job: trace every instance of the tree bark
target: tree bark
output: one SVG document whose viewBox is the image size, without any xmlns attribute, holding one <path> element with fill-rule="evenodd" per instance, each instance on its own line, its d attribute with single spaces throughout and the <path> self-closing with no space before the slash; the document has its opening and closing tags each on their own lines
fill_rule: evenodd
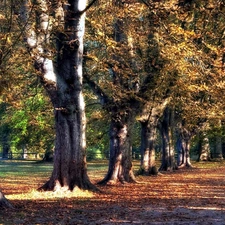
<svg viewBox="0 0 225 225">
<path fill-rule="evenodd" d="M 165 108 L 170 100 L 170 98 L 165 98 L 162 102 L 151 108 L 148 104 L 143 108 L 142 114 L 139 119 L 138 119 L 141 124 L 141 150 L 140 148 L 141 156 L 141 167 L 139 171 L 139 174 L 151 175 L 155 175 L 159 172 L 158 171 L 156 167 L 155 156 L 155 144 L 157 136 L 157 128 L 159 119 L 162 115 Z"/>
<path fill-rule="evenodd" d="M 172 130 L 171 132 L 172 127 L 171 127 L 173 123 L 170 121 L 174 118 L 171 118 L 171 110 L 167 107 L 164 112 L 164 116 L 162 121 L 160 129 L 161 133 L 162 141 L 162 161 L 159 171 L 171 171 L 177 169 L 177 167 L 175 163 L 175 157 L 174 148 L 172 144 Z"/>
<path fill-rule="evenodd" d="M 156 167 L 155 156 L 155 149 L 156 133 L 157 129 L 155 125 L 152 125 L 156 123 L 152 121 L 154 123 L 144 122 L 140 122 L 141 124 L 141 150 L 140 148 L 141 156 L 141 169 L 139 170 L 139 174 L 148 175 L 157 175 L 158 172 Z"/>
<path fill-rule="evenodd" d="M 118 182 L 124 183 L 131 182 L 135 182 L 135 179 L 132 168 L 131 135 L 131 126 L 133 122 L 132 115 L 127 114 L 123 116 L 119 120 L 117 114 L 115 114 L 111 121 L 110 132 L 110 155 L 108 171 L 105 177 L 99 184 L 115 184 Z"/>
<path fill-rule="evenodd" d="M 201 131 L 198 136 L 199 137 L 198 146 L 198 151 L 199 153 L 197 161 L 209 161 L 211 160 L 210 151 L 209 140 L 206 134 L 206 132 L 202 131 Z"/>
<path fill-rule="evenodd" d="M 98 190 L 90 181 L 87 174 L 86 161 L 86 147 L 85 128 L 86 124 L 85 111 L 85 107 L 82 90 L 83 75 L 82 72 L 83 46 L 83 40 L 85 25 L 85 20 L 86 0 L 49 1 L 43 0 L 36 0 L 36 21 L 38 21 L 36 25 L 37 29 L 33 28 L 32 24 L 28 23 L 27 32 L 27 42 L 29 46 L 31 54 L 35 62 L 35 67 L 38 71 L 43 85 L 49 95 L 54 108 L 55 124 L 56 136 L 54 158 L 54 165 L 52 174 L 50 178 L 39 190 L 56 190 L 60 189 L 67 190 L 73 190 L 76 186 L 83 189 L 87 189 Z M 54 26 L 56 35 L 56 49 L 52 49 L 51 38 L 52 26 Z M 25 4 L 22 16 L 22 20 L 27 20 L 27 14 L 29 4 Z M 53 25 L 51 23 L 51 19 L 50 14 L 55 19 Z M 53 57 L 55 61 L 51 61 Z M 56 53 L 54 56 L 52 52 Z"/>
<path fill-rule="evenodd" d="M 132 101 L 129 97 L 124 100 L 122 94 L 126 93 L 128 95 L 130 89 L 129 84 L 127 77 L 130 75 L 124 74 L 123 68 L 127 67 L 123 57 L 118 53 L 112 56 L 114 62 L 111 66 L 112 76 L 112 81 L 114 86 L 121 89 L 121 95 L 117 101 L 115 96 L 119 93 L 111 98 L 111 106 L 107 107 L 108 112 L 111 114 L 110 139 L 110 157 L 108 171 L 105 177 L 99 184 L 114 184 L 118 182 L 118 181 L 122 183 L 129 182 L 135 182 L 135 179 L 132 168 L 131 127 L 133 123 L 133 116 L 131 111 L 134 110 L 135 104 L 136 106 L 136 101 Z M 114 39 L 118 46 L 118 47 L 123 43 L 128 42 L 127 34 L 125 32 L 125 19 L 120 18 L 115 18 L 114 29 Z M 112 3 L 119 10 L 124 7 L 121 1 L 116 0 Z M 131 43 L 129 54 L 131 59 L 132 57 L 132 45 Z M 132 63 L 132 59 L 130 60 Z"/>
<path fill-rule="evenodd" d="M 82 189 L 91 189 L 95 190 L 95 187 L 91 183 L 87 175 L 86 161 L 85 150 L 84 125 L 83 117 L 82 112 L 78 113 L 71 113 L 67 114 L 66 112 L 56 111 L 55 113 L 56 125 L 56 141 L 54 155 L 54 165 L 52 174 L 50 180 L 40 189 L 47 190 L 56 190 L 61 188 L 71 190 L 76 186 Z"/>
<path fill-rule="evenodd" d="M 178 156 L 177 160 L 178 168 L 191 167 L 192 167 L 190 159 L 190 147 L 191 135 L 189 131 L 182 125 L 181 124 L 178 130 L 177 146 Z"/>
<path fill-rule="evenodd" d="M 215 148 L 214 152 L 213 157 L 215 160 L 223 160 L 222 145 L 222 136 L 221 131 L 222 127 L 221 120 L 218 120 L 217 122 L 217 126 L 219 130 L 220 130 L 215 139 L 216 139 L 215 142 Z"/>
</svg>

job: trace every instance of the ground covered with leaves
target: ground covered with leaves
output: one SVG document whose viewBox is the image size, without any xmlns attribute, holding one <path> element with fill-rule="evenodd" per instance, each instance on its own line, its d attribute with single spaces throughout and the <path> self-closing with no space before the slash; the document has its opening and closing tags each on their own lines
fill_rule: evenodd
<svg viewBox="0 0 225 225">
<path fill-rule="evenodd" d="M 158 176 L 139 176 L 137 179 L 139 183 L 135 184 L 130 184 L 98 187 L 104 192 L 98 193 L 84 192 L 76 189 L 73 193 L 66 193 L 38 192 L 36 190 L 46 179 L 50 173 L 51 169 L 51 165 L 40 164 L 21 162 L 17 163 L 10 172 L 2 171 L 8 169 L 5 163 L 0 163 L 0 171 L 5 172 L 0 174 L 1 184 L 1 188 L 5 195 L 16 208 L 12 210 L 4 210 L 0 211 L 0 224 L 58 224 L 62 225 L 73 224 L 145 224 L 186 224 L 190 225 L 199 224 L 209 224 L 218 225 L 225 224 L 225 164 L 222 162 L 212 163 L 204 163 L 196 164 L 195 168 L 178 170 L 174 172 L 165 172 Z M 91 180 L 95 183 L 104 176 L 107 166 L 100 163 L 94 163 L 90 166 L 89 173 Z"/>
</svg>

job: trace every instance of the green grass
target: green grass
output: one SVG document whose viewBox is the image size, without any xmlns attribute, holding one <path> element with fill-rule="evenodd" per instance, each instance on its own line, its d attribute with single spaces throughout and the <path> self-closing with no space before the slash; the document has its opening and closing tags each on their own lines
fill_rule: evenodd
<svg viewBox="0 0 225 225">
<path fill-rule="evenodd" d="M 19 160 L 0 160 L 0 188 L 2 188 L 4 193 L 9 200 L 24 200 L 47 199 L 52 199 L 63 198 L 65 195 L 65 193 L 57 192 L 38 192 L 37 188 L 44 184 L 49 178 L 51 174 L 53 167 L 53 163 L 49 163 L 37 161 Z M 94 161 L 89 163 L 88 164 L 88 174 L 91 179 L 97 180 L 103 178 L 107 170 L 108 166 L 107 161 Z M 71 193 L 69 192 L 66 194 L 67 198 L 73 197 L 88 198 L 92 197 L 93 193 L 77 189 Z"/>
<path fill-rule="evenodd" d="M 20 160 L 0 160 L 0 179 L 2 178 L 15 180 L 16 178 L 20 178 L 35 177 L 48 180 L 53 168 L 53 164 L 51 163 L 47 163 L 38 161 Z M 108 161 L 106 160 L 100 160 L 102 161 L 95 160 L 97 161 L 92 161 L 88 162 L 87 169 L 88 167 L 88 174 L 91 179 L 103 179 L 107 171 L 108 167 Z M 192 165 L 195 167 L 200 168 L 217 168 L 223 166 L 224 166 L 225 162 L 224 159 L 223 161 L 217 162 L 198 162 L 192 161 Z M 140 166 L 140 162 L 141 161 L 137 160 L 133 162 L 133 168 L 134 170 L 138 170 Z M 160 162 L 157 161 L 157 166 L 160 166 Z"/>
<path fill-rule="evenodd" d="M 49 174 L 52 170 L 53 167 L 52 164 L 48 163 L 37 163 L 37 161 L 33 161 L 17 160 L 0 160 L 0 179 L 1 177 L 20 176 L 18 177 L 25 176 L 41 176 L 41 177 L 46 175 L 46 173 Z"/>
<path fill-rule="evenodd" d="M 0 160 L 0 186 L 3 190 L 9 200 L 24 200 L 47 199 L 52 199 L 63 198 L 65 195 L 65 193 L 56 192 L 52 193 L 47 192 L 43 193 L 36 191 L 38 187 L 39 187 L 45 183 L 48 180 L 53 168 L 53 164 L 44 162 L 37 161 L 19 160 Z M 99 161 L 97 160 L 88 162 L 88 174 L 91 180 L 95 182 L 100 180 L 104 178 L 108 169 L 108 160 L 103 160 Z M 223 167 L 225 163 L 225 161 L 215 162 L 197 162 L 193 161 L 192 164 L 194 167 L 199 168 L 209 169 Z M 85 197 L 90 198 L 93 196 L 92 193 L 81 191 L 83 190 L 77 190 L 71 193 L 67 193 L 67 198 L 74 197 Z M 140 166 L 140 160 L 133 161 L 133 166 L 134 170 L 138 170 Z M 157 160 L 157 166 L 160 167 L 160 162 Z"/>
<path fill-rule="evenodd" d="M 53 168 L 53 164 L 51 163 L 42 162 L 38 161 L 18 160 L 0 160 L 0 180 L 1 178 L 20 177 L 38 177 L 45 178 L 46 176 L 46 180 L 50 175 L 51 173 Z M 89 176 L 94 178 L 102 176 L 102 179 L 105 174 L 107 170 L 108 166 L 108 161 L 104 160 L 100 161 L 93 161 L 88 163 L 88 172 Z"/>
</svg>

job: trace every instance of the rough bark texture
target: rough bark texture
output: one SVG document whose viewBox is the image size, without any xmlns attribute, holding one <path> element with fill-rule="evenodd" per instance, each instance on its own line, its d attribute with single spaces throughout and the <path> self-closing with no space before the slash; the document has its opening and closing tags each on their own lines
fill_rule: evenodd
<svg viewBox="0 0 225 225">
<path fill-rule="evenodd" d="M 48 94 L 54 107 L 55 123 L 56 136 L 54 158 L 54 165 L 52 174 L 48 182 L 39 189 L 44 190 L 56 190 L 60 189 L 67 190 L 73 190 L 75 186 L 84 189 L 96 189 L 91 183 L 87 175 L 85 150 L 86 146 L 85 131 L 86 122 L 84 109 L 85 109 L 82 91 L 82 70 L 83 48 L 83 40 L 85 25 L 85 14 L 86 0 L 49 1 L 43 0 L 35 0 L 36 19 L 37 23 L 36 30 L 31 24 L 27 23 L 27 42 L 35 62 L 35 66 L 39 73 L 42 83 Z M 57 35 L 56 42 L 57 49 L 53 51 L 58 54 L 53 55 L 51 51 L 51 30 L 52 28 L 50 15 L 54 17 L 54 31 Z M 26 20 L 29 4 L 25 4 L 22 20 Z M 51 61 L 54 56 L 55 61 Z"/>
<path fill-rule="evenodd" d="M 210 154 L 210 150 L 209 141 L 208 137 L 207 137 L 205 132 L 200 132 L 199 137 L 198 145 L 198 149 L 199 155 L 197 161 L 210 161 L 211 159 Z"/>
<path fill-rule="evenodd" d="M 122 94 L 129 93 L 129 82 L 127 78 L 127 74 L 122 71 L 121 68 L 126 68 L 123 57 L 118 53 L 113 55 L 113 59 L 117 62 L 113 64 L 111 70 L 113 75 L 112 78 L 113 85 L 121 90 L 120 100 L 116 100 L 117 97 L 112 97 L 111 102 L 112 106 L 108 107 L 108 110 L 111 115 L 110 138 L 110 156 L 108 172 L 103 180 L 99 182 L 99 184 L 116 183 L 119 181 L 123 183 L 126 182 L 135 182 L 135 178 L 133 173 L 132 166 L 131 127 L 133 123 L 133 116 L 131 111 L 134 110 L 135 104 L 130 98 L 123 99 Z M 123 43 L 128 42 L 128 39 L 125 30 L 125 19 L 119 18 L 115 18 L 114 29 L 114 39 L 118 46 Z M 115 5 L 119 11 L 121 6 L 123 8 L 123 4 L 121 5 L 121 1 L 113 1 L 114 7 Z M 130 45 L 130 49 L 129 54 L 132 59 L 132 48 Z M 113 95 L 117 96 L 117 93 Z"/>
<path fill-rule="evenodd" d="M 93 189 L 94 187 L 89 180 L 87 174 L 85 154 L 85 141 L 83 135 L 84 124 L 82 124 L 82 114 L 74 113 L 69 114 L 59 111 L 55 111 L 56 127 L 56 140 L 54 156 L 54 166 L 51 178 L 41 189 L 48 190 L 56 190 L 62 187 L 65 189 L 73 190 L 75 186 L 77 186 L 82 189 Z"/>
<path fill-rule="evenodd" d="M 184 127 L 181 124 L 178 130 L 177 139 L 177 160 L 178 168 L 188 167 L 192 167 L 190 160 L 190 147 L 191 135 L 189 131 Z"/>
<path fill-rule="evenodd" d="M 162 141 L 162 161 L 161 165 L 159 169 L 161 171 L 171 171 L 177 169 L 175 162 L 174 148 L 172 144 L 172 130 L 171 132 L 172 127 L 171 127 L 173 123 L 172 122 L 171 120 L 173 119 L 172 117 L 171 110 L 168 108 L 166 108 L 164 112 L 164 116 L 162 121 L 160 129 L 161 133 Z"/>
<path fill-rule="evenodd" d="M 156 132 L 156 126 L 152 124 L 155 124 L 155 122 L 153 123 L 145 122 L 141 122 L 141 167 L 139 173 L 139 174 L 150 175 L 157 175 L 158 172 L 157 171 L 155 159 L 155 150 Z"/>
<path fill-rule="evenodd" d="M 164 109 L 167 105 L 169 101 L 169 97 L 168 99 L 166 99 L 162 102 L 157 104 L 156 106 L 151 108 L 150 106 L 146 105 L 143 109 L 142 114 L 139 120 L 141 124 L 141 150 L 140 148 L 141 156 L 141 167 L 139 171 L 139 174 L 152 175 L 156 175 L 158 172 L 156 167 L 155 156 L 155 145 L 157 134 L 157 129 L 159 118 L 162 116 Z"/>
<path fill-rule="evenodd" d="M 125 115 L 120 121 L 116 120 L 116 116 L 111 120 L 110 133 L 110 155 L 108 171 L 105 177 L 102 181 L 99 182 L 99 184 L 114 184 L 118 182 L 118 181 L 122 183 L 131 182 L 135 182 L 135 179 L 132 168 L 132 164 L 131 139 L 131 125 L 133 121 L 131 116 Z"/>
<path fill-rule="evenodd" d="M 7 200 L 1 191 L 0 192 L 0 209 L 13 208 L 12 204 Z"/>
<path fill-rule="evenodd" d="M 213 159 L 218 160 L 223 160 L 222 145 L 222 138 L 221 136 L 217 136 L 216 138 L 215 149 L 213 154 L 212 155 Z"/>
<path fill-rule="evenodd" d="M 215 145 L 215 149 L 212 155 L 213 159 L 218 160 L 223 160 L 222 145 L 222 135 L 220 133 L 216 136 Z M 218 120 L 217 122 L 217 126 L 221 131 L 222 127 L 221 120 Z"/>
<path fill-rule="evenodd" d="M 57 88 L 57 98 L 51 97 L 54 107 L 55 105 L 56 136 L 56 140 L 54 158 L 54 168 L 50 179 L 42 188 L 46 190 L 54 190 L 61 187 L 66 189 L 73 190 L 75 186 L 77 186 L 82 189 L 95 189 L 91 183 L 87 175 L 85 150 L 86 146 L 85 131 L 86 122 L 84 108 L 84 101 L 82 93 L 82 67 L 83 47 L 84 21 L 85 17 L 79 13 L 79 8 L 81 4 L 84 10 L 86 3 L 79 1 L 75 1 L 69 0 L 67 7 L 65 21 L 65 33 L 60 33 L 58 36 L 58 65 Z"/>
</svg>

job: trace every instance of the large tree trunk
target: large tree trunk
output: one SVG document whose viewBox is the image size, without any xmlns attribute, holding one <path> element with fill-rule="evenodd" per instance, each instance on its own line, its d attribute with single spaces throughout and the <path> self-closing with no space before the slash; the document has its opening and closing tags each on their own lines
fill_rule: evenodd
<svg viewBox="0 0 225 225">
<path fill-rule="evenodd" d="M 139 121 L 141 124 L 141 150 L 140 148 L 141 156 L 141 167 L 139 171 L 139 174 L 152 175 L 156 175 L 158 172 L 156 167 L 155 156 L 155 144 L 157 136 L 157 131 L 158 121 L 162 114 L 170 99 L 171 98 L 165 98 L 163 102 L 159 103 L 154 107 L 151 108 L 148 104 L 143 109 L 142 114 L 140 117 Z"/>
<path fill-rule="evenodd" d="M 48 93 L 54 107 L 56 136 L 55 147 L 53 172 L 48 182 L 43 185 L 40 189 L 47 190 L 57 190 L 62 188 L 64 190 L 73 190 L 76 186 L 83 189 L 96 189 L 91 183 L 87 175 L 86 162 L 86 149 L 85 128 L 86 122 L 84 108 L 84 101 L 82 91 L 82 70 L 83 48 L 83 40 L 85 25 L 85 20 L 86 0 L 49 1 L 41 0 L 36 0 L 37 29 L 35 30 L 32 25 L 28 22 L 27 33 L 27 42 L 30 48 L 31 54 L 34 59 L 36 68 L 39 72 L 42 83 Z M 55 16 L 55 21 L 53 25 L 55 28 L 54 32 L 57 33 L 56 44 L 57 48 L 55 51 L 57 55 L 52 55 L 50 34 L 52 27 L 49 20 L 52 20 L 49 15 Z M 24 12 L 21 17 L 27 21 L 27 10 L 30 4 L 24 4 Z M 51 57 L 55 59 L 55 62 L 52 61 Z"/>
<path fill-rule="evenodd" d="M 110 155 L 108 171 L 105 177 L 102 181 L 99 182 L 99 184 L 114 184 L 118 182 L 118 181 L 122 183 L 131 182 L 135 182 L 135 179 L 132 168 L 132 163 L 131 140 L 131 126 L 133 122 L 132 116 L 128 115 L 124 115 L 120 120 L 117 120 L 114 116 L 111 121 L 110 132 Z"/>
<path fill-rule="evenodd" d="M 12 204 L 5 198 L 4 194 L 0 191 L 0 209 L 13 208 Z"/>
<path fill-rule="evenodd" d="M 164 115 L 162 123 L 160 128 L 162 140 L 162 161 L 161 165 L 159 169 L 161 171 L 171 171 L 177 169 L 177 167 L 175 163 L 175 158 L 174 147 L 172 143 L 172 127 L 171 127 L 173 123 L 171 120 L 173 120 L 171 110 L 168 109 L 170 108 L 166 108 L 164 112 Z"/>
<path fill-rule="evenodd" d="M 85 7 L 85 2 L 68 0 L 67 17 L 65 23 L 65 33 L 59 35 L 58 48 L 58 59 L 57 96 L 57 100 L 51 94 L 51 90 L 47 89 L 51 96 L 52 101 L 55 107 L 56 137 L 56 142 L 54 156 L 54 167 L 52 175 L 50 179 L 42 188 L 46 190 L 54 190 L 60 188 L 72 190 L 77 186 L 82 189 L 95 189 L 88 178 L 86 166 L 86 154 L 85 150 L 86 146 L 85 129 L 86 122 L 84 108 L 84 101 L 82 91 L 82 62 L 83 46 L 84 24 L 85 17 L 79 13 L 80 8 L 81 6 Z"/>
<path fill-rule="evenodd" d="M 82 189 L 93 189 L 94 187 L 89 180 L 87 173 L 86 165 L 85 148 L 85 142 L 84 131 L 85 121 L 83 121 L 83 112 L 72 112 L 68 113 L 60 111 L 55 111 L 56 127 L 56 141 L 54 155 L 54 165 L 52 175 L 50 179 L 41 189 L 48 190 L 56 190 L 62 187 L 65 189 L 73 190 L 75 186 L 76 186 Z"/>
</svg>

